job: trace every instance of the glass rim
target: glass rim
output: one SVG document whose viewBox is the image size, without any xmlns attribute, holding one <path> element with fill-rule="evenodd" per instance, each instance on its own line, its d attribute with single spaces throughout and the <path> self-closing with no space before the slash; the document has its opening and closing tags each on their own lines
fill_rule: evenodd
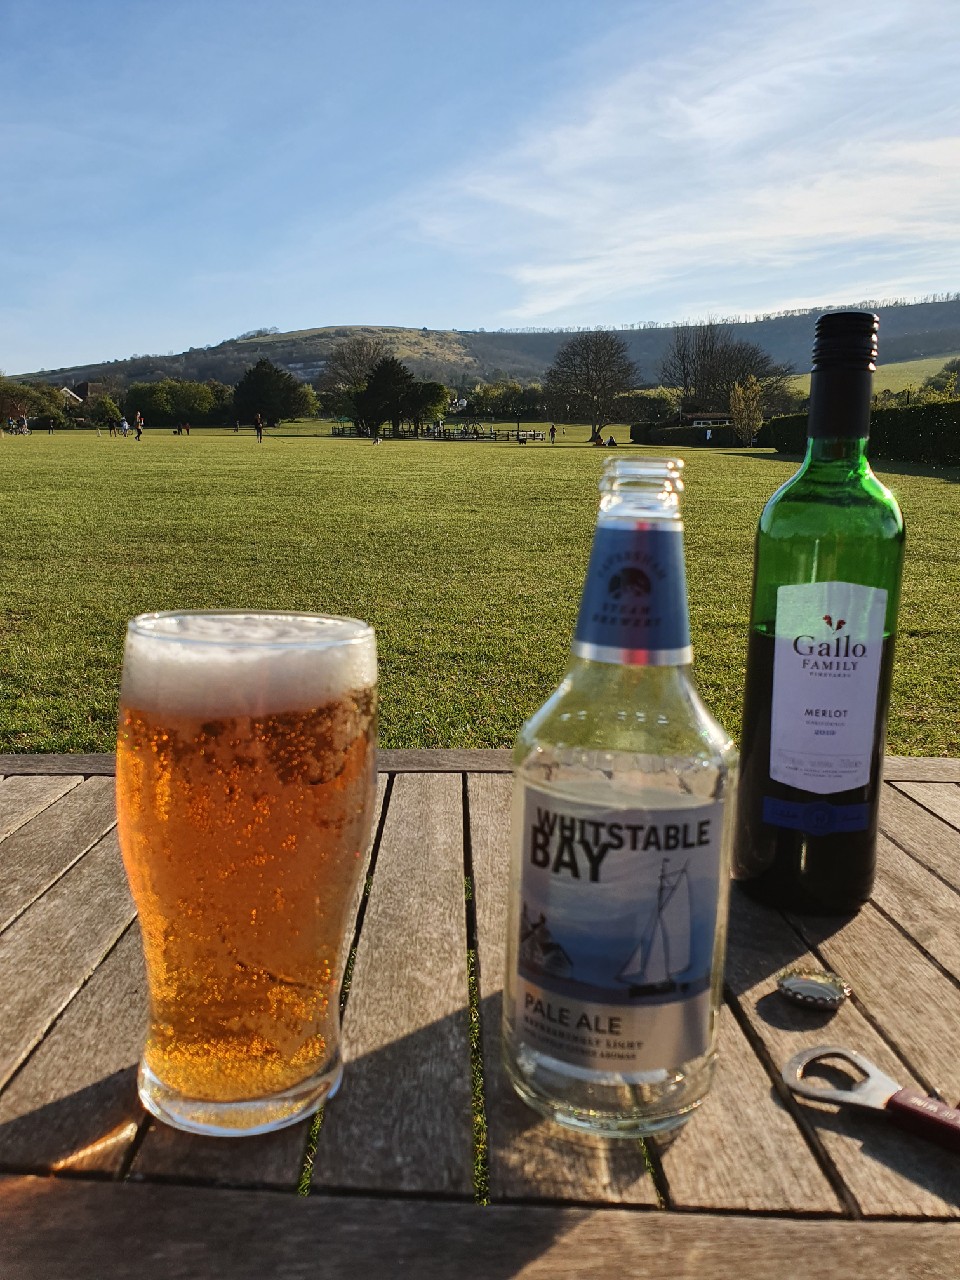
<svg viewBox="0 0 960 1280">
<path fill-rule="evenodd" d="M 188 609 L 146 611 L 128 620 L 125 633 L 148 640 L 195 646 L 272 649 L 325 649 L 366 644 L 376 640 L 373 627 L 362 620 L 344 615 L 323 614 L 291 610 L 268 610 L 233 608 L 211 609 L 204 608 Z M 228 618 L 261 620 L 308 620 L 312 622 L 343 624 L 342 634 L 331 633 L 311 635 L 307 634 L 291 638 L 246 638 L 241 635 L 206 636 L 186 635 L 160 629 L 153 624 L 180 618 L 209 619 L 214 621 Z"/>
</svg>

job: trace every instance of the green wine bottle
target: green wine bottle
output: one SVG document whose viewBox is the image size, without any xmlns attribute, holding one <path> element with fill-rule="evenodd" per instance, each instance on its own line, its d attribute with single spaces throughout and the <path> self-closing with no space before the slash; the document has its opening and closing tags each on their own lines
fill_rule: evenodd
<svg viewBox="0 0 960 1280">
<path fill-rule="evenodd" d="M 904 544 L 904 521 L 895 499 L 871 471 L 866 454 L 879 318 L 868 312 L 832 312 L 818 319 L 814 350 L 806 457 L 798 473 L 777 491 L 764 508 L 758 528 L 741 750 L 742 769 L 734 850 L 734 875 L 753 897 L 801 912 L 835 914 L 855 911 L 869 896 L 874 878 L 878 807 Z"/>
</svg>

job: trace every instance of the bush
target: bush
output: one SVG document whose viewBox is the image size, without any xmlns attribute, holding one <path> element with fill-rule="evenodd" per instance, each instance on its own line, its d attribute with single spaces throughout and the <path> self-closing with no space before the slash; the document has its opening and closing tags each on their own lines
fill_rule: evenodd
<svg viewBox="0 0 960 1280">
<path fill-rule="evenodd" d="M 712 447 L 742 447 L 742 443 L 738 439 L 732 427 L 710 427 L 711 437 L 707 439 L 707 428 L 684 425 L 683 426 L 653 427 L 648 430 L 647 443 L 654 445 Z"/>
<path fill-rule="evenodd" d="M 873 410 L 871 418 L 871 434 L 869 453 L 871 459 L 941 465 L 960 465 L 960 400 L 953 400 Z M 772 420 L 769 427 L 773 446 L 781 453 L 802 454 L 805 450 L 807 420 L 804 415 L 793 415 Z"/>
</svg>

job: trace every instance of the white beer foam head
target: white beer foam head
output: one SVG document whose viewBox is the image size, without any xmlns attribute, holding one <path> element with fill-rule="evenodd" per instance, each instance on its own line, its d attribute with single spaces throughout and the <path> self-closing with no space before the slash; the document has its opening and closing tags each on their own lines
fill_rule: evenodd
<svg viewBox="0 0 960 1280">
<path fill-rule="evenodd" d="M 214 716 L 253 715 L 309 710 L 348 692 L 374 687 L 377 677 L 376 641 L 370 626 L 354 619 L 295 614 L 224 613 L 164 613 L 140 615 L 128 624 L 121 690 L 121 702 L 128 707 L 174 714 Z"/>
</svg>

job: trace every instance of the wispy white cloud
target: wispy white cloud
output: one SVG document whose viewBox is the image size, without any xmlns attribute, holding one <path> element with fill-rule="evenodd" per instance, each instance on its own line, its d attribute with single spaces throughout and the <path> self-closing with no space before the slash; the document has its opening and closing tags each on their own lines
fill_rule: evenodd
<svg viewBox="0 0 960 1280">
<path fill-rule="evenodd" d="M 649 15 L 614 32 L 587 60 L 591 76 L 607 66 L 602 84 L 573 80 L 497 153 L 478 158 L 454 178 L 435 185 L 411 210 L 423 237 L 450 247 L 514 281 L 518 295 L 511 314 L 520 323 L 605 311 L 643 308 L 645 298 L 691 303 L 727 289 L 727 308 L 749 307 L 750 281 L 765 280 L 764 306 L 814 287 L 873 294 L 907 274 L 915 289 L 956 287 L 960 270 L 960 119 L 955 92 L 960 45 L 932 1 L 791 5 L 750 0 L 745 5 L 678 5 L 666 23 L 653 27 Z"/>
</svg>

